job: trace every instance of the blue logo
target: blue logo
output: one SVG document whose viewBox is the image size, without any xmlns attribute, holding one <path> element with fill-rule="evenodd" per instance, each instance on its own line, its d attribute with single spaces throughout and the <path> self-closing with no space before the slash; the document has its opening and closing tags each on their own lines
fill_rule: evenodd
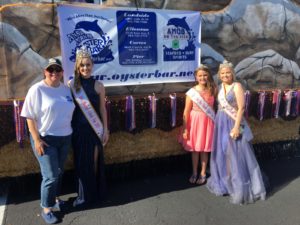
<svg viewBox="0 0 300 225">
<path fill-rule="evenodd" d="M 70 60 L 75 62 L 76 56 L 76 50 L 84 46 L 85 46 L 90 53 L 95 64 L 99 64 L 108 62 L 114 60 L 114 58 L 111 50 L 112 42 L 110 38 L 103 30 L 98 23 L 98 19 L 93 21 L 81 21 L 76 24 L 73 32 L 67 35 L 69 43 L 75 42 L 76 46 L 74 49 L 72 49 Z"/>
<path fill-rule="evenodd" d="M 66 96 L 66 100 L 69 102 L 73 102 L 73 101 L 72 97 L 68 96 Z"/>
<path fill-rule="evenodd" d="M 164 61 L 190 61 L 195 60 L 195 37 L 194 33 L 186 21 L 186 17 L 181 18 L 173 18 L 169 19 L 166 26 L 163 30 L 163 36 L 165 43 L 163 46 Z"/>
</svg>

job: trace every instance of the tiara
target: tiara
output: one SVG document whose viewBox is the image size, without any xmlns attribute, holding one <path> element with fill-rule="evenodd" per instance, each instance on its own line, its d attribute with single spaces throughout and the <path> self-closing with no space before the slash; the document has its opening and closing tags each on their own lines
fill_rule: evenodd
<svg viewBox="0 0 300 225">
<path fill-rule="evenodd" d="M 233 68 L 233 64 L 230 62 L 226 60 L 224 60 L 223 63 L 220 64 L 219 68 L 230 67 L 228 68 Z"/>
<path fill-rule="evenodd" d="M 199 69 L 209 69 L 209 67 L 208 66 L 204 64 L 200 64 L 198 68 Z"/>
<path fill-rule="evenodd" d="M 85 47 L 87 46 L 82 45 L 84 46 L 82 46 L 76 50 L 76 57 L 79 58 L 84 58 L 88 57 L 91 58 L 91 54 L 90 51 Z"/>
</svg>

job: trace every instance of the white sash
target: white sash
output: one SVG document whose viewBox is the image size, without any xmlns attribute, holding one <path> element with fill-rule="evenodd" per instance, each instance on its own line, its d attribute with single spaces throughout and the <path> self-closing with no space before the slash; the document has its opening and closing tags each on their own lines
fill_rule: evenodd
<svg viewBox="0 0 300 225">
<path fill-rule="evenodd" d="M 210 106 L 202 97 L 194 88 L 192 88 L 185 94 L 190 97 L 192 101 L 196 103 L 203 112 L 214 121 L 215 117 L 215 113 L 213 109 Z"/>
<path fill-rule="evenodd" d="M 218 99 L 219 103 L 224 111 L 226 112 L 228 116 L 229 116 L 234 120 L 236 120 L 237 116 L 237 110 L 229 104 L 227 100 L 226 99 L 225 91 L 223 87 L 223 85 L 221 89 L 221 90 L 218 95 Z M 229 92 L 231 90 L 230 88 Z M 232 87 L 233 89 L 233 86 Z"/>
<path fill-rule="evenodd" d="M 74 80 L 71 80 L 70 82 L 70 86 L 75 99 L 78 104 L 84 115 L 95 132 L 101 141 L 102 141 L 104 132 L 103 125 L 95 110 L 89 100 L 83 88 L 80 88 L 80 89 L 77 93 L 74 86 Z"/>
</svg>

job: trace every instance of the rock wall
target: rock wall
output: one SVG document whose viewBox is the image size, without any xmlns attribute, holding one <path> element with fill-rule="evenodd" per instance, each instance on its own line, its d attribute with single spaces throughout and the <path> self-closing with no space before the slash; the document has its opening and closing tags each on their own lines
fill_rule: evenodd
<svg viewBox="0 0 300 225">
<path fill-rule="evenodd" d="M 233 62 L 236 66 L 237 79 L 241 81 L 248 89 L 253 90 L 268 88 L 295 88 L 300 87 L 299 74 L 300 52 L 300 35 L 298 27 L 300 23 L 300 8 L 299 1 L 267 0 L 242 0 L 194 1 L 190 0 L 186 1 L 165 0 L 163 1 L 143 1 L 144 7 L 163 7 L 167 9 L 198 10 L 202 11 L 202 62 L 209 65 L 215 73 L 219 64 L 225 58 Z M 25 96 L 29 87 L 38 80 L 42 79 L 41 68 L 47 58 L 60 55 L 59 31 L 57 22 L 56 5 L 45 3 L 19 3 L 10 5 L 4 5 L 0 8 L 1 12 L 0 23 L 1 28 L 0 53 L 1 66 L 0 83 L 0 99 L 21 98 Z M 107 88 L 108 95 L 145 94 L 155 92 L 163 93 L 174 92 L 183 92 L 192 84 L 188 83 L 177 83 L 175 84 L 161 84 Z M 108 0 L 102 3 L 107 6 L 120 6 L 135 7 L 134 1 Z M 85 3 L 72 3 L 76 5 Z"/>
</svg>

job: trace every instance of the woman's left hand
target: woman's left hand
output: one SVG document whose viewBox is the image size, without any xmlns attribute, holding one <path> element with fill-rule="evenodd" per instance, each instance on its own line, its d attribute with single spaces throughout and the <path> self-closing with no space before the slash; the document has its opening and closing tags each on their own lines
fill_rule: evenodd
<svg viewBox="0 0 300 225">
<path fill-rule="evenodd" d="M 240 135 L 239 128 L 233 127 L 231 131 L 230 132 L 231 139 L 232 137 L 234 140 L 238 138 Z"/>
<path fill-rule="evenodd" d="M 103 139 L 102 143 L 104 147 L 106 145 L 109 139 L 109 131 L 108 130 L 104 130 Z"/>
</svg>

